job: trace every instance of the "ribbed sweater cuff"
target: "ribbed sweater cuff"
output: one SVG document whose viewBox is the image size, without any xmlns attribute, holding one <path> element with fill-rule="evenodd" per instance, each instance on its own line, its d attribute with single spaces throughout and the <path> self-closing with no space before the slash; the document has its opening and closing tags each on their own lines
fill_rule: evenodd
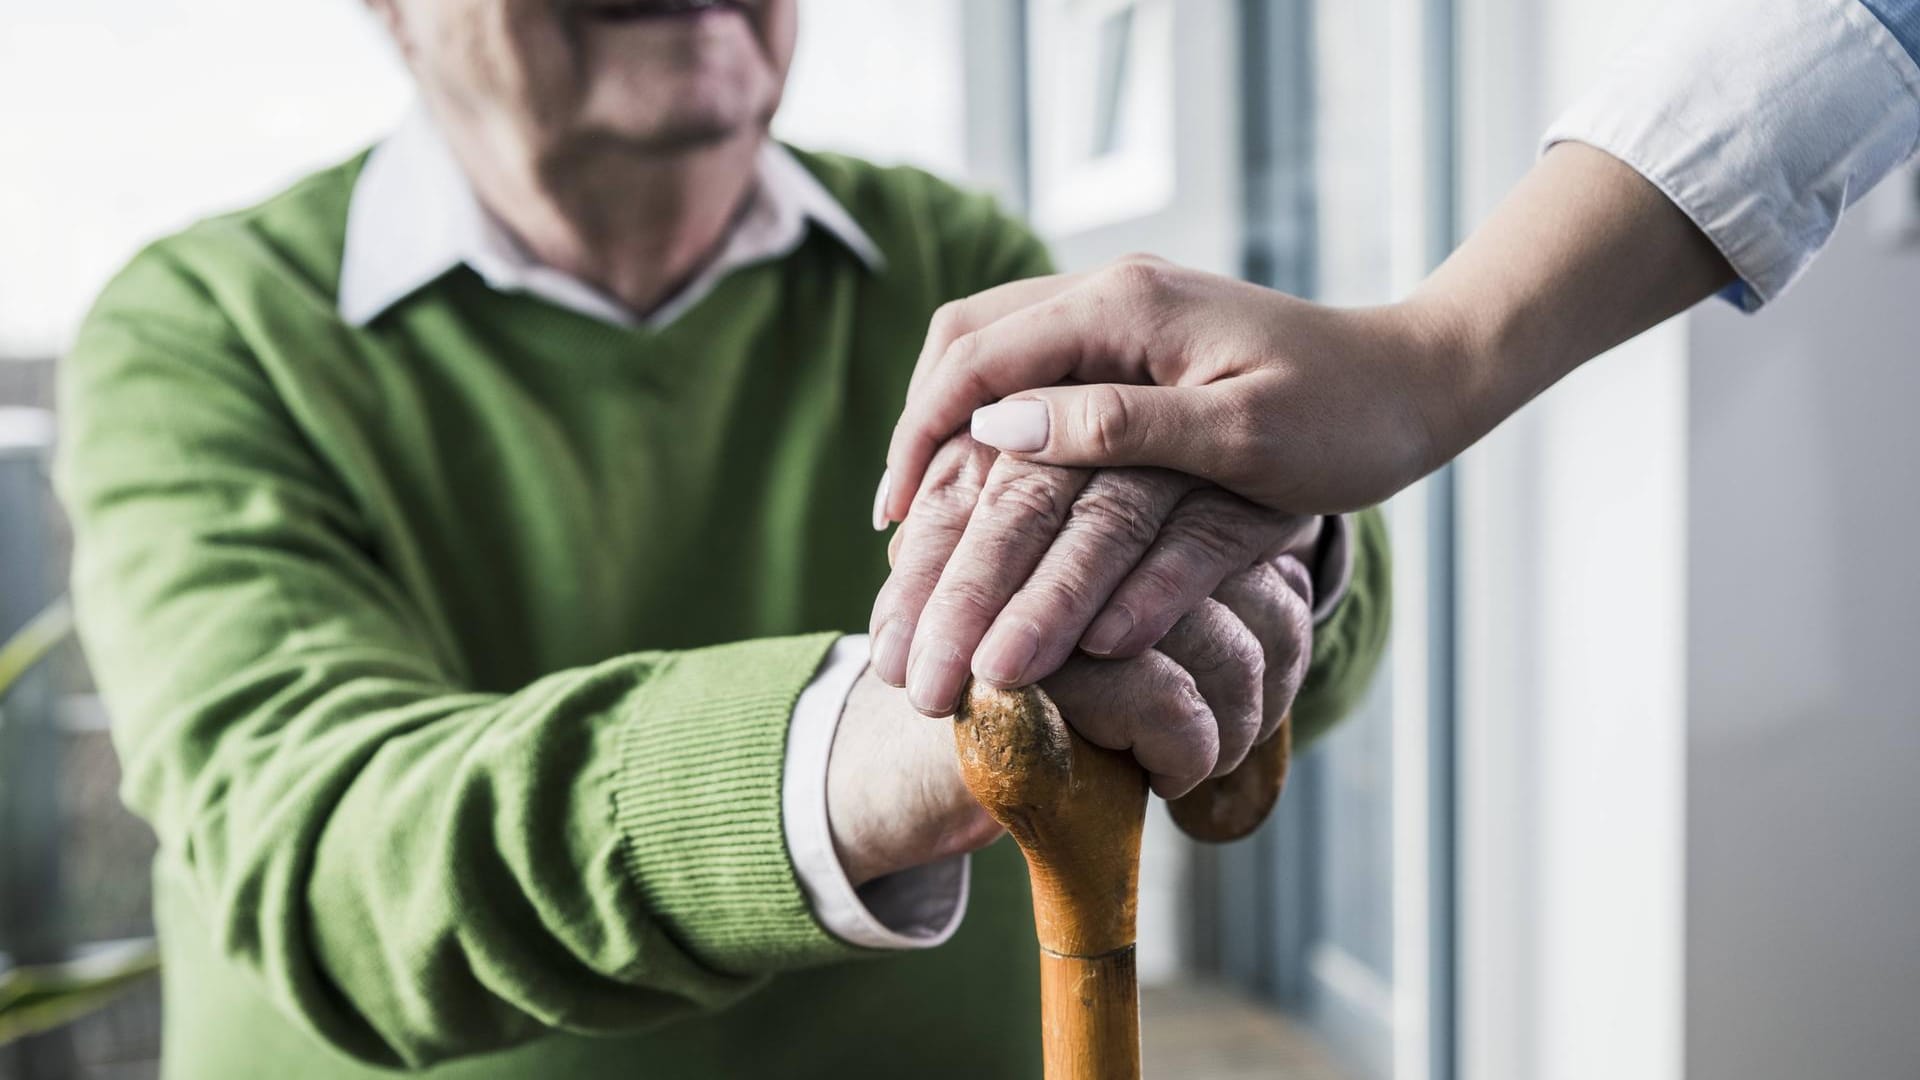
<svg viewBox="0 0 1920 1080">
<path fill-rule="evenodd" d="M 615 823 L 621 835 L 627 869 L 651 911 L 703 965 L 730 973 L 755 975 L 808 966 L 856 955 L 857 951 L 826 932 L 814 918 L 797 881 L 783 834 L 781 783 L 787 730 L 795 703 L 838 634 L 755 640 L 673 654 L 647 684 L 621 734 L 620 765 L 614 796 Z"/>
</svg>

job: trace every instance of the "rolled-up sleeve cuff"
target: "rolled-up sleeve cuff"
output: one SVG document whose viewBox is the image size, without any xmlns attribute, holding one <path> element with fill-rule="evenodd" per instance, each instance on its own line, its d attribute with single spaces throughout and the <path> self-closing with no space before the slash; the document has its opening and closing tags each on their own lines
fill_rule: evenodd
<svg viewBox="0 0 1920 1080">
<path fill-rule="evenodd" d="M 1349 515 L 1330 515 L 1324 520 L 1311 570 L 1314 591 L 1313 620 L 1317 627 L 1330 619 L 1348 593 L 1353 574 L 1354 556 L 1351 539 L 1352 525 Z"/>
<path fill-rule="evenodd" d="M 869 645 L 867 635 L 849 635 L 838 640 L 796 703 L 791 721 L 783 779 L 783 822 L 796 876 L 816 918 L 827 931 L 847 943 L 871 948 L 897 950 L 935 947 L 952 937 L 964 915 L 969 888 L 970 857 L 958 856 L 853 886 L 834 849 L 827 809 L 827 773 L 835 731 L 853 684 L 868 665 Z"/>
<path fill-rule="evenodd" d="M 1830 239 L 1845 209 L 1920 148 L 1920 67 L 1878 19 L 1857 0 L 1756 4 L 1745 0 L 1678 5 L 1658 28 L 1616 60 L 1607 74 L 1549 128 L 1542 150 L 1564 141 L 1583 142 L 1614 156 L 1653 183 L 1714 243 L 1741 280 L 1724 295 L 1752 312 L 1786 290 Z"/>
</svg>

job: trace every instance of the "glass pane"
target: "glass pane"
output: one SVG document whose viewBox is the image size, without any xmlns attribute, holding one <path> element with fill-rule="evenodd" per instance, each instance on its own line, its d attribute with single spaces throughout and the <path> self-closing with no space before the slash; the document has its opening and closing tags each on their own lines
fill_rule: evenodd
<svg viewBox="0 0 1920 1080">
<path fill-rule="evenodd" d="M 1312 821 L 1317 920 L 1306 951 L 1305 1007 L 1365 1072 L 1386 1076 L 1391 1062 L 1393 962 L 1393 742 L 1391 680 L 1381 677 L 1361 707 L 1315 749 Z M 1392 166 L 1390 81 L 1384 29 L 1395 14 L 1387 0 L 1326 0 L 1313 4 L 1314 73 L 1311 102 L 1314 266 L 1315 298 L 1342 305 L 1383 302 L 1392 296 L 1390 213 L 1397 175 Z"/>
</svg>

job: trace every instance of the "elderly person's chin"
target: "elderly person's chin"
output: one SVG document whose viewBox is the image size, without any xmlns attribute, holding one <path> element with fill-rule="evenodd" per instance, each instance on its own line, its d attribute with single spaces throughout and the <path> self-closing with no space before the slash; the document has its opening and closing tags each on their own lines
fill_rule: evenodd
<svg viewBox="0 0 1920 1080">
<path fill-rule="evenodd" d="M 537 158 L 549 158 L 612 143 L 646 151 L 698 146 L 762 134 L 780 97 L 796 38 L 794 0 L 369 0 L 370 6 L 386 22 L 441 121 L 475 131 L 504 122 Z"/>
<path fill-rule="evenodd" d="M 778 102 L 792 43 L 791 26 L 765 26 L 762 18 L 775 13 L 731 4 L 689 4 L 675 0 L 653 0 L 639 4 L 612 4 L 592 10 L 579 20 L 581 61 L 586 91 L 578 120 L 580 129 L 651 149 L 696 146 L 763 132 Z"/>
<path fill-rule="evenodd" d="M 779 84 L 758 70 L 736 66 L 712 65 L 688 71 L 630 70 L 595 71 L 579 113 L 571 125 L 573 133 L 611 139 L 645 151 L 669 151 L 764 134 L 780 97 Z"/>
</svg>

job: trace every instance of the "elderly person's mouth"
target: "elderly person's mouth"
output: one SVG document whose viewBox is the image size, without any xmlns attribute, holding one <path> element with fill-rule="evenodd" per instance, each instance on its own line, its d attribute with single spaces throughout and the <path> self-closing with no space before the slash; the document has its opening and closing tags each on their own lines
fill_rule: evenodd
<svg viewBox="0 0 1920 1080">
<path fill-rule="evenodd" d="M 578 6 L 584 18 L 599 22 L 623 22 L 675 18 L 697 18 L 710 15 L 736 14 L 749 15 L 748 5 L 737 0 L 588 0 Z"/>
</svg>

